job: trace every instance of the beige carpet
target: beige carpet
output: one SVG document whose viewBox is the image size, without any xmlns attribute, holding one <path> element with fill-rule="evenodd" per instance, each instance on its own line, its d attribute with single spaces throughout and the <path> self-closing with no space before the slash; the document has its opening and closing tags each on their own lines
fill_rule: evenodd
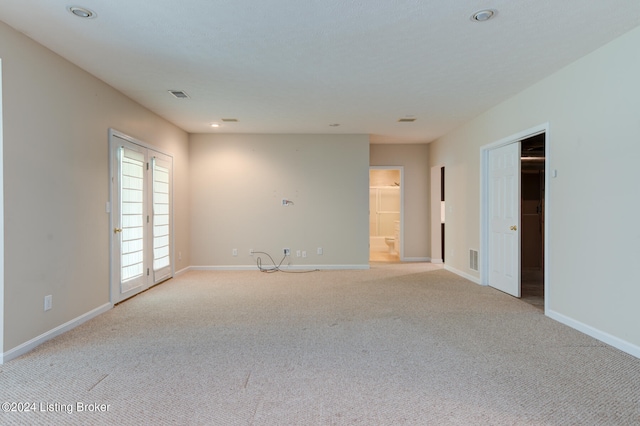
<svg viewBox="0 0 640 426">
<path fill-rule="evenodd" d="M 640 425 L 640 364 L 639 360 L 545 317 L 539 309 L 492 289 L 479 286 L 430 264 L 374 264 L 370 271 L 324 271 L 305 274 L 192 271 L 152 289 L 77 328 L 0 367 L 0 402 L 36 403 L 38 412 L 0 412 L 1 424 L 73 424 L 352 425 L 480 425 Z M 105 404 L 106 412 L 86 411 L 101 406 L 85 404 Z"/>
</svg>

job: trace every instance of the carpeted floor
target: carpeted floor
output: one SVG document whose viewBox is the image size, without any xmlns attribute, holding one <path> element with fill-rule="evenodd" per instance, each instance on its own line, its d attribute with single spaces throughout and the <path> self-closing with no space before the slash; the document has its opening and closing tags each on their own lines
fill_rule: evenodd
<svg viewBox="0 0 640 426">
<path fill-rule="evenodd" d="M 305 274 L 282 273 L 193 271 L 159 285 L 25 355 L 0 366 L 0 402 L 35 403 L 36 412 L 0 412 L 0 424 L 62 424 L 335 425 L 640 425 L 640 360 L 545 317 L 540 309 L 488 287 L 478 286 L 432 264 L 373 264 L 369 271 L 323 271 Z"/>
</svg>

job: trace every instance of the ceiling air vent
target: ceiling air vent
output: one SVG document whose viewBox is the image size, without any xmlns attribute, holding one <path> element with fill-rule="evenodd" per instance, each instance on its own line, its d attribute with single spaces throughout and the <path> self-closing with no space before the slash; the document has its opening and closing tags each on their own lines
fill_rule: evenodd
<svg viewBox="0 0 640 426">
<path fill-rule="evenodd" d="M 415 118 L 402 118 L 398 119 L 398 122 L 402 123 L 409 122 L 413 122 L 417 119 Z"/>
<path fill-rule="evenodd" d="M 190 97 L 183 91 L 177 90 L 169 90 L 169 94 L 170 93 L 175 97 L 179 99 L 185 99 Z"/>
<path fill-rule="evenodd" d="M 221 121 L 226 122 L 238 122 L 238 119 L 236 118 L 222 118 Z"/>
</svg>

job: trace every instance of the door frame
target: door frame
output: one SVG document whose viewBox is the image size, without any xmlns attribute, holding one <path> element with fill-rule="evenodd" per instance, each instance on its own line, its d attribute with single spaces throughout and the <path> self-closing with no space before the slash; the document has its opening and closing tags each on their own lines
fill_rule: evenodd
<svg viewBox="0 0 640 426">
<path fill-rule="evenodd" d="M 117 130 L 110 128 L 108 134 L 109 180 L 108 178 L 109 190 L 109 199 L 107 208 L 109 215 L 109 225 L 108 229 L 109 237 L 109 291 L 110 301 L 112 305 L 127 299 L 114 302 L 114 296 L 115 286 L 120 286 L 120 279 L 116 275 L 115 267 L 116 243 L 113 232 L 115 221 L 113 204 L 115 199 L 114 194 L 116 190 L 114 183 L 117 172 L 114 171 L 117 166 L 114 162 L 113 153 L 114 147 L 117 143 L 115 137 L 119 138 L 148 150 L 154 151 L 172 159 L 172 155 L 157 147 L 143 142 Z M 171 201 L 170 219 L 170 235 L 171 271 L 170 275 L 167 279 L 175 276 L 175 248 L 174 237 L 174 205 Z M 159 283 L 154 282 L 152 274 L 151 283 L 147 285 L 145 290 Z M 173 180 L 173 170 L 171 176 L 171 180 Z M 173 189 L 173 182 L 171 182 L 171 186 Z M 171 196 L 173 199 L 173 191 Z"/>
<path fill-rule="evenodd" d="M 2 106 L 3 102 L 2 97 L 2 60 L 0 57 L 0 224 L 3 224 L 0 228 L 0 365 L 2 365 L 4 360 L 4 302 L 4 258 L 5 260 L 4 251 L 4 196 L 4 186 L 3 179 L 4 175 L 3 164 L 4 164 L 3 157 L 3 119 Z"/>
<path fill-rule="evenodd" d="M 400 170 L 400 225 L 399 236 L 400 240 L 399 249 L 399 257 L 400 261 L 405 261 L 404 252 L 404 188 L 405 184 L 404 179 L 404 166 L 370 166 L 368 171 L 375 170 Z M 370 232 L 368 236 L 370 242 Z M 371 187 L 369 181 L 369 188 Z M 371 207 L 369 205 L 369 210 Z"/>
<path fill-rule="evenodd" d="M 431 189 L 430 199 L 431 205 L 430 209 L 431 215 L 431 263 L 436 264 L 444 264 L 445 253 L 442 253 L 442 234 L 443 214 L 441 197 L 442 187 L 442 168 L 446 168 L 445 164 L 438 164 L 430 167 Z M 446 249 L 446 240 L 445 242 L 445 251 Z"/>
<path fill-rule="evenodd" d="M 549 263 L 549 211 L 549 189 L 551 173 L 549 165 L 550 129 L 549 121 L 483 146 L 480 149 L 480 253 L 479 257 L 480 281 L 481 285 L 489 285 L 489 233 L 490 228 L 489 205 L 488 201 L 490 174 L 488 164 L 489 152 L 494 149 L 502 147 L 542 133 L 545 134 L 545 207 L 544 214 L 545 218 L 544 237 L 544 303 L 546 312 L 549 305 L 549 292 L 550 284 L 548 279 Z"/>
</svg>

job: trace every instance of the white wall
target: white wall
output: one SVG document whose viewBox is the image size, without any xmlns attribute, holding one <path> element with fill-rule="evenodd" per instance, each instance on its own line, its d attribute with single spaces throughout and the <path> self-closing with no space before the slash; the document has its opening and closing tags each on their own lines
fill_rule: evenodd
<svg viewBox="0 0 640 426">
<path fill-rule="evenodd" d="M 280 135 L 196 134 L 190 136 L 190 160 L 192 248 L 191 262 L 194 267 L 255 267 L 256 258 L 249 255 L 249 249 L 265 251 L 278 261 L 282 258 L 283 247 L 291 248 L 293 255 L 285 264 L 291 263 L 291 267 L 318 266 L 326 268 L 368 267 L 368 197 L 369 144 L 367 135 Z M 291 200 L 294 204 L 288 207 L 281 207 L 282 198 Z M 295 257 L 296 250 L 306 250 L 307 258 Z M 323 255 L 317 255 L 317 247 L 323 247 Z M 238 256 L 232 256 L 232 249 L 238 249 Z M 261 256 L 266 267 L 267 257 Z"/>
<path fill-rule="evenodd" d="M 549 122 L 550 130 L 547 136 L 550 167 L 557 170 L 558 177 L 549 181 L 548 228 L 548 311 L 549 315 L 640 357 L 640 287 L 634 267 L 640 258 L 640 231 L 636 225 L 640 202 L 638 195 L 640 147 L 640 78 L 640 27 L 572 64 L 430 145 L 430 165 L 446 165 L 447 229 L 446 237 L 447 265 L 477 278 L 479 273 L 467 269 L 467 248 L 479 246 L 479 217 L 480 147 L 541 124 Z"/>
<path fill-rule="evenodd" d="M 370 166 L 404 166 L 404 180 L 403 184 L 404 196 L 404 259 L 424 261 L 430 258 L 430 246 L 429 205 L 430 181 L 428 164 L 429 160 L 429 148 L 427 144 L 372 144 L 370 148 Z"/>
<path fill-rule="evenodd" d="M 183 254 L 183 267 L 189 264 L 188 179 L 188 138 L 185 132 L 143 108 L 99 80 L 0 22 L 0 48 L 3 70 L 4 157 L 5 245 L 4 296 L 4 354 L 109 302 L 109 224 L 105 204 L 108 199 L 108 128 L 114 128 L 140 140 L 158 147 L 174 156 L 175 245 Z M 53 310 L 43 311 L 44 295 L 53 295 Z"/>
</svg>

